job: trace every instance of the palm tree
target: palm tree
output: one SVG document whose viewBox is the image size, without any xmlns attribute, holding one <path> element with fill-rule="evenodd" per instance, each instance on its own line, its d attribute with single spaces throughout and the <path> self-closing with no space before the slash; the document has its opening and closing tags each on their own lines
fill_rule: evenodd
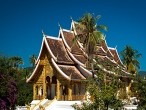
<svg viewBox="0 0 146 110">
<path fill-rule="evenodd" d="M 107 30 L 107 27 L 103 25 L 97 25 L 98 19 L 99 21 L 100 16 L 94 17 L 94 15 L 89 13 L 88 13 L 84 15 L 82 15 L 84 16 L 79 19 L 79 25 L 78 25 L 81 31 L 82 31 L 82 36 L 80 37 L 84 37 L 84 41 L 83 42 L 85 50 L 87 53 L 89 57 L 95 50 L 95 46 L 96 48 L 97 43 L 99 43 L 99 41 L 100 41 L 104 38 L 102 33 L 101 30 Z M 78 35 L 77 37 L 79 37 Z"/>
<path fill-rule="evenodd" d="M 138 69 L 140 68 L 140 64 L 138 60 L 139 57 L 140 59 L 141 55 L 137 50 L 135 50 L 130 46 L 126 45 L 123 51 L 121 51 L 121 54 L 122 60 L 125 65 L 128 72 L 135 75 L 137 72 L 138 74 Z M 127 96 L 129 102 L 131 100 L 129 99 L 131 96 L 131 86 L 132 82 L 130 81 L 128 84 L 128 89 L 127 93 L 128 95 Z"/>
<path fill-rule="evenodd" d="M 127 71 L 133 74 L 137 73 L 139 68 L 140 68 L 140 64 L 138 60 L 138 57 L 139 59 L 142 55 L 136 50 L 135 50 L 130 46 L 126 45 L 126 46 L 122 52 L 121 53 L 123 63 L 126 65 Z"/>
<path fill-rule="evenodd" d="M 29 59 L 30 63 L 32 66 L 33 68 L 35 66 L 35 62 L 37 57 L 36 56 L 34 53 Z"/>
<path fill-rule="evenodd" d="M 107 27 L 103 25 L 97 25 L 98 19 L 99 21 L 100 16 L 95 17 L 93 14 L 88 13 L 84 15 L 79 19 L 77 27 L 82 33 L 81 35 L 77 35 L 74 40 L 74 41 L 84 39 L 83 42 L 83 46 L 85 50 L 86 54 L 87 52 L 88 58 L 86 67 L 88 68 L 92 68 L 93 71 L 93 64 L 94 52 L 95 52 L 97 48 L 96 49 L 97 43 L 98 43 L 104 39 L 103 33 L 100 31 L 106 30 L 107 32 Z"/>
<path fill-rule="evenodd" d="M 22 58 L 18 56 L 13 56 L 15 57 L 11 57 L 10 60 L 11 63 L 14 68 L 18 68 L 19 66 L 23 64 L 23 62 Z"/>
</svg>

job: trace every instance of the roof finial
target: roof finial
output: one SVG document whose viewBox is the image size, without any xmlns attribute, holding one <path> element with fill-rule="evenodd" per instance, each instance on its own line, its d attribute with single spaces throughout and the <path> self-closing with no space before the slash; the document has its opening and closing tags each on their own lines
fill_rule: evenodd
<svg viewBox="0 0 146 110">
<path fill-rule="evenodd" d="M 72 15 L 71 17 L 70 15 L 70 19 L 73 21 Z"/>
<path fill-rule="evenodd" d="M 42 31 L 43 37 L 45 37 L 45 34 L 43 30 Z"/>
<path fill-rule="evenodd" d="M 62 28 L 59 22 L 58 21 L 58 26 L 59 26 L 61 30 Z"/>
<path fill-rule="evenodd" d="M 117 49 L 117 45 L 116 44 L 115 49 Z"/>
</svg>

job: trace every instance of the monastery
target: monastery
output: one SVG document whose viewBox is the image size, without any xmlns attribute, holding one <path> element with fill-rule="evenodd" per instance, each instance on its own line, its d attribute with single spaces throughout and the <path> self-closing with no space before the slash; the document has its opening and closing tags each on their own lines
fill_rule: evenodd
<svg viewBox="0 0 146 110">
<path fill-rule="evenodd" d="M 29 78 L 27 79 L 27 83 L 32 83 L 33 85 L 33 100 L 42 100 L 44 99 L 53 100 L 54 98 L 59 101 L 72 101 L 81 100 L 84 98 L 86 90 L 85 91 L 86 84 L 83 82 L 85 82 L 87 78 L 92 77 L 92 72 L 90 68 L 86 68 L 87 59 L 88 57 L 83 46 L 83 43 L 78 41 L 78 42 L 73 43 L 73 39 L 74 39 L 76 35 L 81 35 L 82 33 L 78 28 L 78 23 L 72 20 L 70 30 L 63 29 L 60 27 L 59 33 L 58 37 L 54 37 L 46 35 L 43 32 L 43 38 L 42 43 L 38 57 L 36 62 L 36 66 L 33 72 Z M 104 72 L 107 76 L 110 76 L 115 75 L 120 78 L 129 76 L 129 73 L 127 72 L 125 67 L 120 59 L 119 55 L 116 48 L 108 47 L 106 40 L 105 38 L 101 43 L 97 44 L 97 46 L 98 50 L 96 51 L 95 56 L 99 59 L 99 63 L 97 64 L 98 68 Z M 111 71 L 110 65 L 111 65 L 115 68 L 119 68 L 120 74 L 115 73 L 117 72 Z M 105 61 L 107 64 L 107 66 L 102 65 Z"/>
</svg>

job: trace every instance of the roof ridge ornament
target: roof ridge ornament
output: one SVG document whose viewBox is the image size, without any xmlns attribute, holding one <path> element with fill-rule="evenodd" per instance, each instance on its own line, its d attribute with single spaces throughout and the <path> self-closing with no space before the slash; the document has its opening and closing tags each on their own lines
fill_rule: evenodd
<svg viewBox="0 0 146 110">
<path fill-rule="evenodd" d="M 115 49 L 117 49 L 117 45 L 116 44 Z"/>
<path fill-rule="evenodd" d="M 43 30 L 42 31 L 43 37 L 47 37 L 46 36 Z"/>
<path fill-rule="evenodd" d="M 62 28 L 59 22 L 58 21 L 58 25 L 61 30 L 62 30 Z"/>
<path fill-rule="evenodd" d="M 71 17 L 70 15 L 70 19 L 73 21 L 72 15 Z"/>
</svg>

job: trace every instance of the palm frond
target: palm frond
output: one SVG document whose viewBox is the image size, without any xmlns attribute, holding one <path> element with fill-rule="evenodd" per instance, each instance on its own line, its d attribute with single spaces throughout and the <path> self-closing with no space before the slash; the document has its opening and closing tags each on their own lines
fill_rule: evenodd
<svg viewBox="0 0 146 110">
<path fill-rule="evenodd" d="M 104 40 L 104 38 L 103 34 L 99 31 L 94 31 L 93 33 L 94 39 L 96 42 L 97 43 L 102 42 L 100 41 Z"/>
<path fill-rule="evenodd" d="M 129 73 L 131 70 L 132 74 L 135 68 L 135 74 L 140 67 L 140 64 L 138 60 L 139 57 L 140 59 L 141 55 L 142 54 L 139 54 L 137 50 L 135 50 L 130 46 L 126 45 L 124 49 L 121 53 L 123 63 L 127 66 Z"/>
<path fill-rule="evenodd" d="M 73 38 L 72 43 L 73 44 L 71 48 L 72 48 L 79 39 L 80 37 L 77 35 Z"/>
<path fill-rule="evenodd" d="M 101 30 L 108 31 L 108 27 L 104 25 L 98 25 L 97 28 L 97 30 L 103 31 Z"/>
</svg>

